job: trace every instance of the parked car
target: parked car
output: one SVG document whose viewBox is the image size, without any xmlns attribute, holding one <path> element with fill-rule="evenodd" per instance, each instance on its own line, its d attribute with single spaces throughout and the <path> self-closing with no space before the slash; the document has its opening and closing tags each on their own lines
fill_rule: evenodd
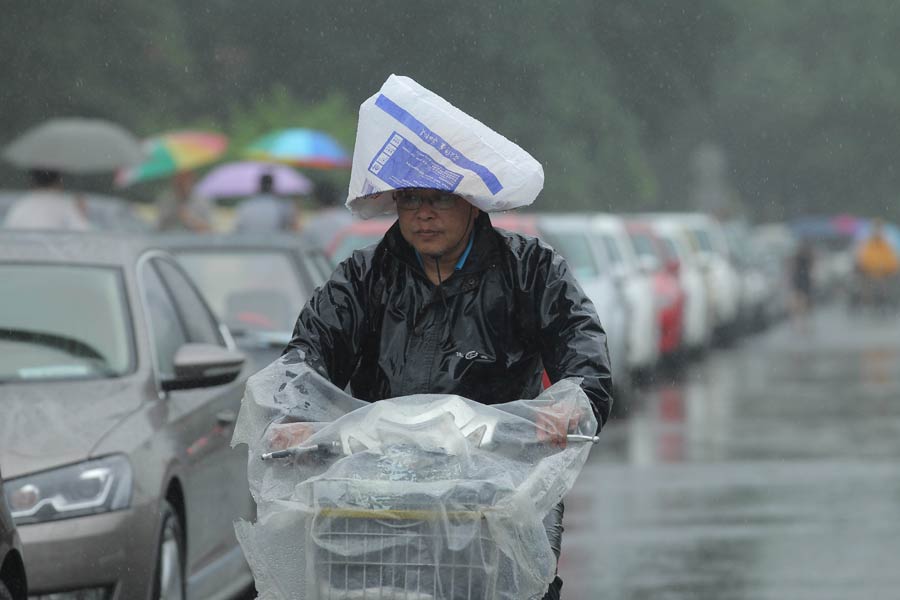
<svg viewBox="0 0 900 600">
<path fill-rule="evenodd" d="M 607 334 L 607 342 L 613 370 L 613 382 L 619 391 L 627 392 L 631 386 L 631 374 L 627 363 L 628 323 L 628 303 L 623 290 L 612 274 L 613 270 L 605 253 L 593 247 L 587 218 L 583 215 L 540 215 L 536 222 L 541 238 L 556 249 L 566 260 L 588 297 L 593 303 Z"/>
<path fill-rule="evenodd" d="M 515 211 L 494 213 L 490 215 L 491 222 L 494 227 L 502 230 L 519 233 L 534 237 L 539 237 L 538 223 L 537 216 L 533 213 L 523 213 Z"/>
<path fill-rule="evenodd" d="M 0 232 L 0 401 L 5 415 L 0 421 L 0 467 L 4 476 L 5 495 L 22 539 L 30 593 L 40 596 L 66 592 L 74 597 L 111 600 L 226 597 L 249 586 L 253 580 L 234 535 L 233 522 L 256 512 L 247 487 L 247 454 L 229 446 L 249 367 L 190 279 L 172 256 L 153 247 L 152 242 L 135 236 L 99 234 Z"/>
<path fill-rule="evenodd" d="M 204 295 L 212 310 L 228 327 L 238 346 L 250 356 L 257 371 L 275 360 L 290 340 L 297 316 L 315 289 L 327 280 L 332 270 L 331 263 L 322 250 L 315 246 L 302 235 L 259 235 L 241 234 L 213 235 L 167 234 L 158 237 L 156 241 L 174 254 Z"/>
<path fill-rule="evenodd" d="M 619 281 L 629 306 L 629 328 L 627 361 L 630 369 L 638 375 L 646 375 L 653 371 L 659 359 L 659 331 L 652 276 L 646 269 L 642 267 L 628 236 L 624 220 L 619 215 L 601 214 L 590 218 L 591 239 L 605 253 L 605 259 L 612 267 L 613 276 Z"/>
<path fill-rule="evenodd" d="M 135 207 L 135 203 L 118 197 L 99 194 L 78 192 L 80 196 L 84 198 L 87 211 L 87 218 L 92 227 L 102 231 L 113 231 L 146 232 L 151 230 L 151 225 L 137 214 Z M 0 228 L 1 228 L 7 212 L 29 190 L 0 190 Z"/>
<path fill-rule="evenodd" d="M 741 286 L 740 278 L 730 259 L 730 250 L 722 227 L 718 220 L 709 215 L 701 213 L 665 213 L 666 218 L 674 219 L 681 223 L 687 232 L 698 261 L 705 275 L 713 309 L 713 336 L 720 341 L 727 341 L 732 338 L 739 318 Z"/>
<path fill-rule="evenodd" d="M 640 219 L 651 227 L 656 235 L 668 249 L 670 255 L 676 257 L 678 262 L 678 278 L 684 294 L 683 326 L 682 331 L 683 344 L 688 352 L 701 353 L 707 349 L 711 342 L 714 315 L 703 269 L 698 260 L 699 254 L 694 251 L 685 228 L 677 219 L 668 218 L 664 215 L 649 216 L 639 215 Z"/>
<path fill-rule="evenodd" d="M 769 286 L 769 281 L 765 275 L 761 263 L 759 253 L 750 235 L 749 226 L 743 222 L 734 221 L 723 224 L 723 230 L 731 255 L 731 261 L 739 275 L 740 287 L 738 322 L 738 328 L 741 332 L 754 333 L 763 330 L 767 323 L 765 305 L 774 292 Z"/>
<path fill-rule="evenodd" d="M 791 309 L 793 289 L 791 274 L 792 263 L 797 249 L 797 239 L 786 225 L 779 223 L 771 223 L 752 227 L 751 237 L 759 253 L 759 263 L 768 282 L 768 286 L 773 292 L 764 305 L 765 317 L 769 323 L 775 323 L 787 317 Z"/>
<path fill-rule="evenodd" d="M 9 511 L 6 500 L 2 478 L 0 473 L 0 600 L 27 600 L 27 580 L 22 553 L 22 545 L 13 519 Z"/>
<path fill-rule="evenodd" d="M 652 274 L 659 330 L 659 349 L 661 357 L 668 359 L 674 358 L 681 349 L 683 328 L 685 295 L 679 279 L 680 263 L 676 254 L 659 239 L 649 224 L 630 218 L 626 223 L 627 231 L 635 252 L 645 272 Z"/>
<path fill-rule="evenodd" d="M 397 219 L 388 218 L 375 218 L 366 220 L 358 220 L 338 231 L 326 249 L 326 254 L 335 266 L 350 257 L 354 250 L 361 249 L 378 243 Z"/>
</svg>

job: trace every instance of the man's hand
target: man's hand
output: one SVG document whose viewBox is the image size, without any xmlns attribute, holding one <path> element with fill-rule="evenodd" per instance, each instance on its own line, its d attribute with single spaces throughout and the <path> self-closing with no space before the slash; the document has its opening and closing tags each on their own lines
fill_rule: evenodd
<svg viewBox="0 0 900 600">
<path fill-rule="evenodd" d="M 275 424 L 269 427 L 268 435 L 268 442 L 271 450 L 282 450 L 291 447 L 300 445 L 315 433 L 315 430 L 311 423 L 289 423 L 285 424 Z"/>
<path fill-rule="evenodd" d="M 565 448 L 567 444 L 567 435 L 575 431 L 581 418 L 580 411 L 571 406 L 556 404 L 541 409 L 537 416 L 536 423 L 538 440 L 554 447 Z"/>
</svg>

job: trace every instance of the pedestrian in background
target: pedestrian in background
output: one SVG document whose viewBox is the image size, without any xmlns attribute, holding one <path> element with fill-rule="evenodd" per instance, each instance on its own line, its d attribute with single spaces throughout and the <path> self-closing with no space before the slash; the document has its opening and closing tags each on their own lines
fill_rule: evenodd
<svg viewBox="0 0 900 600">
<path fill-rule="evenodd" d="M 814 264 L 814 250 L 810 241 L 803 239 L 792 258 L 790 272 L 792 288 L 792 307 L 794 316 L 804 322 L 813 304 L 813 280 L 812 276 Z"/>
<path fill-rule="evenodd" d="M 291 200 L 276 196 L 274 192 L 274 179 L 272 174 L 266 173 L 259 178 L 259 194 L 241 202 L 237 210 L 234 231 L 244 233 L 248 232 L 267 233 L 293 231 L 297 230 L 297 209 Z"/>
<path fill-rule="evenodd" d="M 885 308 L 895 300 L 893 296 L 897 290 L 893 289 L 900 267 L 900 261 L 894 248 L 885 235 L 883 223 L 879 218 L 872 222 L 872 230 L 868 237 L 857 249 L 855 257 L 856 267 L 862 278 L 861 292 L 864 304 L 876 308 Z"/>
<path fill-rule="evenodd" d="M 212 230 L 212 207 L 210 201 L 193 195 L 194 174 L 190 171 L 182 171 L 172 176 L 171 187 L 161 194 L 156 200 L 158 212 L 157 228 L 161 231 L 185 230 L 199 232 L 206 232 Z"/>
<path fill-rule="evenodd" d="M 62 172 L 53 170 L 34 169 L 29 172 L 34 189 L 26 194 L 12 206 L 4 221 L 4 227 L 16 229 L 67 230 L 85 231 L 91 228 L 87 215 L 87 210 L 84 198 L 64 191 L 63 187 Z"/>
</svg>

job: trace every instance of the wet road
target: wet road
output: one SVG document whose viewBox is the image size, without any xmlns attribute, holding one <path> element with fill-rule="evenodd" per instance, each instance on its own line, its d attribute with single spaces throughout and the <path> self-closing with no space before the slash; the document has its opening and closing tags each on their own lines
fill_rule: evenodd
<svg viewBox="0 0 900 600">
<path fill-rule="evenodd" d="M 813 316 L 806 329 L 787 323 L 710 356 L 687 369 L 680 378 L 647 388 L 636 399 L 628 416 L 609 423 L 567 502 L 561 574 L 565 580 L 564 597 L 571 600 L 615 599 L 768 600 L 875 600 L 900 598 L 900 319 L 849 318 L 838 310 L 826 309 Z"/>
</svg>

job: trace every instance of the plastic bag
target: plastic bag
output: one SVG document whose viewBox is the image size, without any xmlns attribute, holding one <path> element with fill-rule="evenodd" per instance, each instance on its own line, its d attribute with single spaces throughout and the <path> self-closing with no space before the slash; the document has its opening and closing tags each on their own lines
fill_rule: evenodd
<svg viewBox="0 0 900 600">
<path fill-rule="evenodd" d="M 597 426 L 588 401 L 576 380 L 560 381 L 536 399 L 489 406 L 451 395 L 418 395 L 367 403 L 356 400 L 331 385 L 302 361 L 302 355 L 295 351 L 266 368 L 249 381 L 232 444 L 248 443 L 250 489 L 258 504 L 258 523 L 238 522 L 236 530 L 262 600 L 381 598 L 417 598 L 423 600 L 518 600 L 542 597 L 555 573 L 556 562 L 542 520 L 571 488 L 588 455 L 590 444 L 570 443 L 565 449 L 536 442 L 539 425 L 548 414 L 570 416 L 571 433 L 591 438 Z M 272 451 L 273 430 L 300 423 L 310 434 L 287 458 L 262 460 L 261 456 Z M 332 422 L 301 424 L 328 417 Z"/>
<path fill-rule="evenodd" d="M 542 166 L 526 151 L 407 77 L 391 75 L 378 93 L 361 104 L 347 205 L 356 216 L 367 218 L 396 212 L 389 191 L 400 188 L 419 187 L 443 190 L 459 194 L 480 209 L 490 212 L 507 210 L 531 204 L 543 187 L 544 176 Z"/>
</svg>

